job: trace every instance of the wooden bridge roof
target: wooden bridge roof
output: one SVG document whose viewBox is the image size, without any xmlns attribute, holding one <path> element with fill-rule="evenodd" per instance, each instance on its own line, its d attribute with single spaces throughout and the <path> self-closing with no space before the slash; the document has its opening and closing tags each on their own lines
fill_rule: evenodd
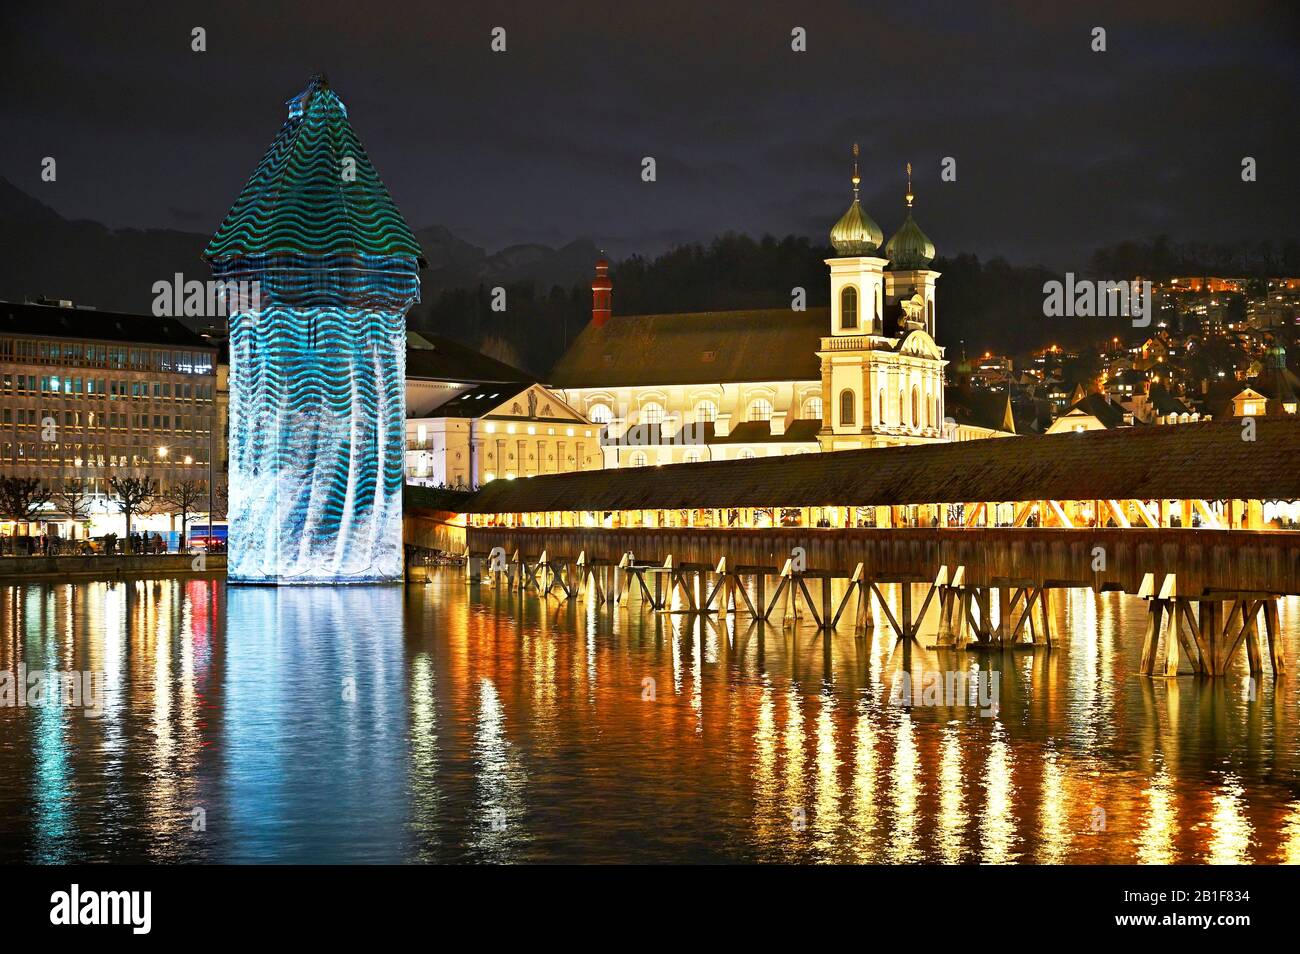
<svg viewBox="0 0 1300 954">
<path fill-rule="evenodd" d="M 490 482 L 466 500 L 464 512 L 501 513 L 578 510 L 703 509 L 748 506 L 851 506 L 990 501 L 1116 499 L 1300 499 L 1300 418 L 1258 418 L 1254 441 L 1244 441 L 1241 421 L 1149 426 L 916 446 L 586 472 Z"/>
</svg>

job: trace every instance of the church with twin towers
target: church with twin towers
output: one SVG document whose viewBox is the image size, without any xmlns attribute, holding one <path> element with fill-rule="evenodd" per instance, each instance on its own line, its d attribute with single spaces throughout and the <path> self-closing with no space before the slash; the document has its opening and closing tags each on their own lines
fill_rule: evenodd
<svg viewBox="0 0 1300 954">
<path fill-rule="evenodd" d="M 857 149 L 854 145 L 851 205 L 829 231 L 835 257 L 827 259 L 830 306 L 803 310 L 791 308 L 679 314 L 619 315 L 606 260 L 596 264 L 591 321 L 553 368 L 546 381 L 571 406 L 605 428 L 605 467 L 629 467 L 918 444 L 996 435 L 1000 431 L 944 422 L 944 351 L 935 341 L 938 272 L 930 268 L 936 249 L 914 218 L 910 164 L 901 204 L 902 222 L 889 240 L 861 204 Z"/>
</svg>

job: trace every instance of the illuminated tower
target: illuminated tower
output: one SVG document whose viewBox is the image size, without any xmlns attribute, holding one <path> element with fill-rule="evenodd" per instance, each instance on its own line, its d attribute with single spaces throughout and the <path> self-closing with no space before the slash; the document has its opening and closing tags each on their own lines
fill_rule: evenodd
<svg viewBox="0 0 1300 954">
<path fill-rule="evenodd" d="M 818 438 L 824 451 L 933 442 L 943 439 L 943 350 L 934 342 L 934 283 L 940 274 L 927 269 L 935 250 L 911 217 L 912 191 L 908 165 L 907 219 L 880 255 L 884 234 L 860 204 L 859 148 L 853 145 L 853 202 L 829 233 L 836 256 L 827 260 L 831 285 L 831 324 L 818 353 L 822 369 L 824 419 Z"/>
<path fill-rule="evenodd" d="M 402 577 L 402 501 L 406 310 L 419 299 L 420 249 L 351 128 L 344 105 L 319 74 L 288 105 L 288 118 L 205 251 L 217 280 L 257 289 L 257 297 L 233 295 L 229 316 L 230 340 L 229 582 L 235 583 L 326 583 L 399 581 Z"/>
</svg>

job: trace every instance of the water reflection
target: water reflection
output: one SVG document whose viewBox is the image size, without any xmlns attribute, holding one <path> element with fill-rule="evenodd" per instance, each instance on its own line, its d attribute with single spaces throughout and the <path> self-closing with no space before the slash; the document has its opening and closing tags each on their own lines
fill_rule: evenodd
<svg viewBox="0 0 1300 954">
<path fill-rule="evenodd" d="M 422 587 L 230 588 L 207 578 L 0 587 L 0 671 L 95 671 L 105 680 L 101 715 L 55 706 L 0 706 L 0 860 L 216 861 L 220 862 L 686 860 L 1197 863 L 1300 862 L 1300 748 L 1296 691 L 1286 680 L 1145 680 L 1136 676 L 1144 606 L 1121 595 L 1071 591 L 1057 605 L 1061 644 L 1053 653 L 965 654 L 898 644 L 883 627 L 865 638 L 844 631 L 827 641 L 806 624 L 758 628 L 745 617 L 720 620 L 563 605 L 465 585 L 453 574 Z M 1001 704 L 992 718 L 959 701 L 899 703 L 898 688 L 951 670 L 997 674 Z M 1287 652 L 1297 659 L 1297 600 L 1280 609 Z"/>
</svg>

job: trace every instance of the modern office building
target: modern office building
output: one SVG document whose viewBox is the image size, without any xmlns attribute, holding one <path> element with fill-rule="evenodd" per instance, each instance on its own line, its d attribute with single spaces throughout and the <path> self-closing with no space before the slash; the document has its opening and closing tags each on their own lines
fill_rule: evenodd
<svg viewBox="0 0 1300 954">
<path fill-rule="evenodd" d="M 33 303 L 0 302 L 0 476 L 38 479 L 56 494 L 75 485 L 91 497 L 82 520 L 60 509 L 58 497 L 47 506 L 39 523 L 57 525 L 56 532 L 65 537 L 125 531 L 124 520 L 111 499 L 110 477 L 147 477 L 164 489 L 180 481 L 208 482 L 225 458 L 223 430 L 215 428 L 217 347 L 173 319 L 102 312 L 63 301 Z M 137 529 L 170 530 L 171 516 L 159 513 L 134 522 Z M 37 525 L 19 526 L 0 516 L 0 534 L 40 532 Z"/>
</svg>

